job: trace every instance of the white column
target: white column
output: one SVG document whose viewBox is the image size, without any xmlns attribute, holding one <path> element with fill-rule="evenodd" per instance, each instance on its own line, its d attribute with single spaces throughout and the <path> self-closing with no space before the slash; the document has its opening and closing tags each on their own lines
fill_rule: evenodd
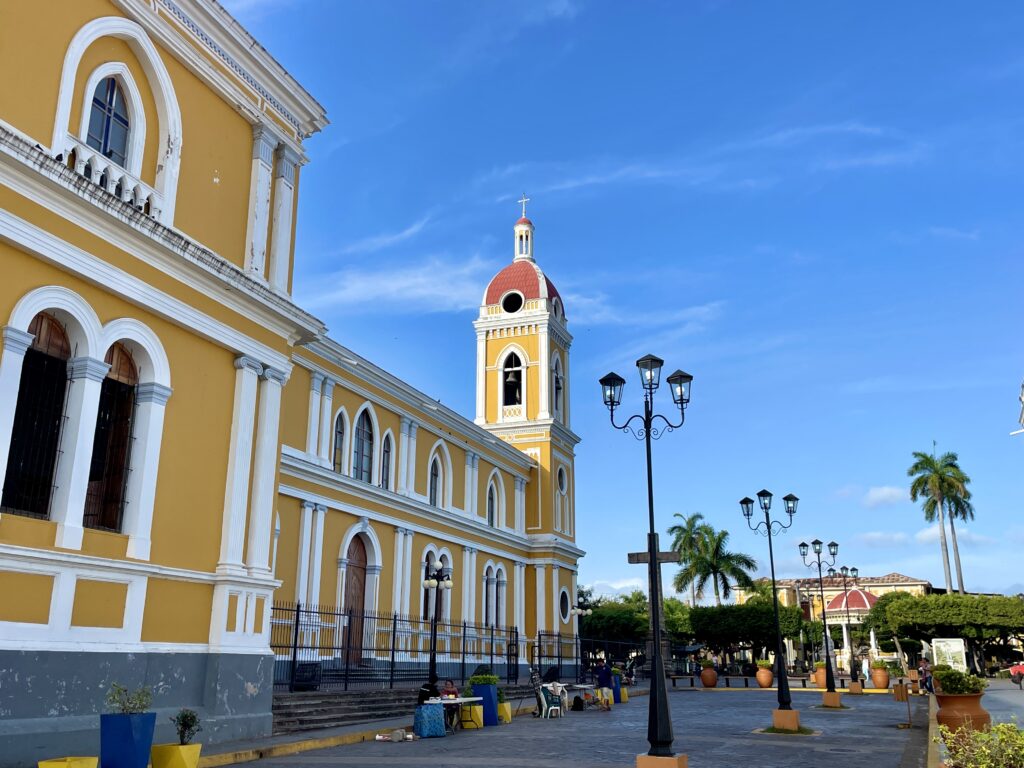
<svg viewBox="0 0 1024 768">
<path fill-rule="evenodd" d="M 486 598 L 486 602 L 490 605 L 491 609 L 490 623 L 494 626 L 501 626 L 497 619 L 497 581 L 495 576 L 485 578 Z"/>
<path fill-rule="evenodd" d="M 311 385 L 308 414 L 307 435 L 306 451 L 310 458 L 316 459 L 318 453 L 318 439 L 320 423 L 321 395 L 324 379 L 324 375 L 314 371 L 311 375 Z"/>
<path fill-rule="evenodd" d="M 552 627 L 554 631 L 560 632 L 562 626 L 560 612 L 560 594 L 561 590 L 560 583 L 560 566 L 554 563 L 551 567 L 552 599 L 551 607 L 553 620 Z"/>
<path fill-rule="evenodd" d="M 546 627 L 546 593 L 545 578 L 546 566 L 542 564 L 535 564 L 536 582 L 536 613 L 537 633 L 545 631 Z"/>
<path fill-rule="evenodd" d="M 465 455 L 465 478 L 464 489 L 465 499 L 463 507 L 466 515 L 472 517 L 475 498 L 474 494 L 473 471 L 473 452 L 467 451 Z"/>
<path fill-rule="evenodd" d="M 513 623 L 522 634 L 524 630 L 525 602 L 524 586 L 525 564 L 516 560 L 513 565 L 513 602 L 514 606 L 513 617 Z"/>
<path fill-rule="evenodd" d="M 83 518 L 96 425 L 101 386 L 110 366 L 101 360 L 81 357 L 68 360 L 68 392 L 66 398 L 66 420 L 62 436 L 55 474 L 50 519 L 57 523 L 55 546 L 76 550 L 81 548 L 83 533 Z"/>
<path fill-rule="evenodd" d="M 872 627 L 870 630 L 870 643 L 871 653 L 873 657 L 878 651 L 877 643 L 876 638 L 875 631 Z"/>
<path fill-rule="evenodd" d="M 245 267 L 251 273 L 259 277 L 264 277 L 266 259 L 272 172 L 274 149 L 279 141 L 264 124 L 253 125 L 253 141 L 249 203 L 246 237 Z"/>
<path fill-rule="evenodd" d="M 337 571 L 335 605 L 343 612 L 349 610 L 345 602 L 345 593 L 346 595 L 345 583 L 347 572 L 348 559 L 344 557 L 339 557 L 337 561 Z"/>
<path fill-rule="evenodd" d="M 483 331 L 477 333 L 476 408 L 476 415 L 475 422 L 478 424 L 486 424 L 486 335 Z"/>
<path fill-rule="evenodd" d="M 302 501 L 299 525 L 299 546 L 296 579 L 296 600 L 304 604 L 308 603 L 310 565 L 310 557 L 313 516 L 315 506 L 312 502 Z"/>
<path fill-rule="evenodd" d="M 526 526 L 525 515 L 525 501 L 526 481 L 522 478 L 516 478 L 516 530 L 521 533 L 525 531 Z"/>
<path fill-rule="evenodd" d="M 403 415 L 400 419 L 400 430 L 398 460 L 397 492 L 402 495 L 407 495 L 407 484 L 409 453 L 409 434 L 410 420 Z"/>
<path fill-rule="evenodd" d="M 309 603 L 314 604 L 320 603 L 320 588 L 322 580 L 322 564 L 324 529 L 324 524 L 327 508 L 322 505 L 315 505 L 313 514 L 310 571 Z"/>
<path fill-rule="evenodd" d="M 375 613 L 378 609 L 379 576 L 382 570 L 382 565 L 368 565 L 366 571 L 366 579 L 364 588 L 365 600 L 364 606 L 360 606 L 358 610 L 368 610 Z M 371 628 L 364 624 L 364 632 Z"/>
<path fill-rule="evenodd" d="M 218 571 L 241 569 L 248 499 L 258 376 L 262 373 L 262 366 L 251 357 L 241 356 L 235 359 L 236 377 L 231 437 L 230 442 Z"/>
<path fill-rule="evenodd" d="M 395 537 L 394 541 L 393 570 L 393 582 L 392 605 L 391 609 L 393 613 L 401 613 L 402 591 L 402 586 L 404 579 L 404 529 L 398 526 L 394 526 Z"/>
<path fill-rule="evenodd" d="M 572 618 L 572 622 L 571 622 L 573 634 L 578 636 L 579 630 L 578 616 L 574 615 L 571 610 L 573 607 L 577 607 L 577 600 L 576 596 L 578 593 L 577 579 L 578 575 L 576 571 L 572 571 L 570 591 L 570 615 Z"/>
<path fill-rule="evenodd" d="M 137 387 L 135 401 L 136 405 L 134 435 L 130 463 L 132 470 L 129 474 L 126 485 L 126 496 L 122 532 L 129 537 L 127 551 L 128 557 L 141 560 L 149 560 L 151 548 L 151 531 L 166 403 L 171 395 L 171 388 L 152 382 L 146 382 Z"/>
<path fill-rule="evenodd" d="M 407 616 L 409 615 L 411 603 L 412 574 L 409 574 L 403 581 L 403 614 Z M 405 566 L 410 569 L 413 561 L 412 551 L 414 532 L 406 528 L 405 535 Z M 414 583 L 419 584 L 420 579 L 417 575 Z"/>
<path fill-rule="evenodd" d="M 471 552 L 471 548 L 467 546 L 462 546 L 462 571 L 460 575 L 461 587 L 461 616 L 464 621 L 468 621 L 469 612 L 470 586 L 471 579 L 469 567 Z"/>
<path fill-rule="evenodd" d="M 333 466 L 333 444 L 334 426 L 332 422 L 333 412 L 333 392 L 335 381 L 326 377 L 322 387 L 321 400 L 321 409 L 319 443 L 319 455 L 321 464 L 327 467 Z M 346 435 L 346 440 L 350 436 Z"/>
<path fill-rule="evenodd" d="M 843 637 L 843 655 L 842 653 L 843 667 L 845 664 L 850 657 L 850 643 L 851 639 L 850 635 L 849 626 L 845 621 L 842 623 Z"/>
<path fill-rule="evenodd" d="M 474 454 L 472 464 L 472 509 L 471 513 L 474 517 L 478 516 L 479 512 L 480 482 L 479 481 L 479 455 Z"/>
<path fill-rule="evenodd" d="M 282 372 L 266 366 L 263 371 L 259 387 L 259 405 L 248 532 L 247 565 L 250 574 L 269 575 L 270 571 L 269 557 L 270 553 L 271 522 L 275 501 L 277 497 L 275 484 L 279 459 L 279 445 L 278 436 L 282 387 L 288 377 Z"/>
<path fill-rule="evenodd" d="M 11 326 L 5 326 L 3 330 L 3 351 L 0 357 L 0 494 L 4 485 L 19 389 L 22 367 L 25 353 L 33 341 L 34 336 Z"/>
<path fill-rule="evenodd" d="M 546 324 L 539 328 L 538 332 L 539 358 L 539 410 L 537 418 L 542 419 L 551 418 L 551 408 L 550 404 L 551 392 L 551 368 L 549 334 Z"/>
<path fill-rule="evenodd" d="M 291 258 L 292 230 L 295 178 L 298 155 L 291 149 L 283 145 L 276 152 L 276 166 L 274 172 L 274 200 L 272 218 L 269 276 L 271 287 L 280 292 L 287 293 Z"/>
<path fill-rule="evenodd" d="M 477 619 L 477 551 L 475 548 L 469 547 L 470 561 L 467 571 L 466 578 L 470 585 L 469 604 L 468 616 L 467 621 L 475 623 Z"/>
<path fill-rule="evenodd" d="M 407 463 L 407 491 L 409 496 L 415 496 L 415 482 L 417 457 L 417 440 L 418 424 L 412 420 L 409 425 L 409 457 Z"/>
</svg>

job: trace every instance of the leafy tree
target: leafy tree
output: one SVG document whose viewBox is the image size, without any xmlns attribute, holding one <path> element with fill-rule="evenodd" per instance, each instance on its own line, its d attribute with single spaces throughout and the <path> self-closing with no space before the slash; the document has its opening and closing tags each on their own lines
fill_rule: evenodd
<svg viewBox="0 0 1024 768">
<path fill-rule="evenodd" d="M 689 639 L 693 635 L 690 619 L 690 608 L 683 601 L 673 597 L 664 598 L 664 623 L 666 632 L 675 640 L 680 641 Z"/>
<path fill-rule="evenodd" d="M 914 596 L 908 593 L 895 591 L 881 595 L 865 617 L 863 626 L 868 629 L 874 629 L 877 641 L 892 641 L 903 668 L 904 674 L 908 674 L 906 662 L 900 638 L 894 627 L 889 621 L 888 612 L 889 607 L 902 601 L 915 600 Z"/>
<path fill-rule="evenodd" d="M 672 537 L 671 549 L 679 555 L 680 563 L 685 567 L 693 558 L 701 541 L 706 533 L 703 514 L 697 513 L 687 516 L 675 512 L 674 516 L 680 518 L 683 522 L 669 527 L 668 532 Z M 690 605 L 695 607 L 697 598 L 695 581 L 691 580 L 689 584 L 690 594 Z M 677 587 L 678 591 L 683 590 Z"/>
<path fill-rule="evenodd" d="M 647 637 L 649 621 L 646 611 L 638 612 L 634 606 L 618 601 L 607 601 L 593 608 L 593 614 L 581 617 L 580 628 L 581 636 L 595 639 L 634 642 L 641 641 Z"/>
<path fill-rule="evenodd" d="M 927 522 L 932 522 L 938 519 L 941 549 L 946 587 L 948 593 L 953 592 L 945 525 L 945 510 L 948 499 L 963 499 L 967 493 L 966 486 L 969 480 L 959 467 L 957 453 L 947 452 L 938 457 L 924 452 L 913 451 L 914 462 L 907 470 L 907 475 L 913 478 L 910 488 L 911 499 L 916 502 L 920 498 L 924 499 L 923 510 Z"/>
<path fill-rule="evenodd" d="M 688 561 L 675 576 L 674 585 L 677 592 L 684 592 L 692 583 L 697 598 L 703 597 L 706 587 L 711 584 L 715 598 L 715 605 L 720 606 L 723 597 L 728 598 L 734 585 L 748 590 L 754 584 L 749 574 L 756 568 L 757 562 L 751 556 L 741 553 L 730 552 L 727 547 L 729 534 L 726 530 L 716 531 L 710 526 L 701 526 L 701 539 Z"/>
<path fill-rule="evenodd" d="M 756 602 L 750 603 L 710 607 L 697 607 L 690 610 L 690 618 L 694 638 L 712 650 L 721 652 L 749 647 L 756 659 L 761 657 L 766 649 L 775 649 L 775 628 L 773 607 L 770 603 Z M 780 627 L 784 637 L 795 637 L 799 635 L 802 622 L 801 610 L 794 606 L 780 606 Z"/>
</svg>

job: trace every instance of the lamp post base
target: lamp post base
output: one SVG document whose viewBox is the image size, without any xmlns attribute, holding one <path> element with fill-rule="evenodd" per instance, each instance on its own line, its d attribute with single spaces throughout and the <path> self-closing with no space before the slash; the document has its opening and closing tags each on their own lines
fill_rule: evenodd
<svg viewBox="0 0 1024 768">
<path fill-rule="evenodd" d="M 797 732 L 800 728 L 800 719 L 798 710 L 787 710 L 775 709 L 773 712 L 773 720 L 772 724 L 774 729 Z"/>
<path fill-rule="evenodd" d="M 688 768 L 688 759 L 686 755 L 682 754 L 678 754 L 671 756 L 653 756 L 646 754 L 637 755 L 636 764 L 636 768 Z"/>
<path fill-rule="evenodd" d="M 863 683 L 859 681 L 849 683 L 848 692 L 850 694 L 858 695 L 863 694 Z"/>
<path fill-rule="evenodd" d="M 825 691 L 822 695 L 822 706 L 828 708 L 842 708 L 841 695 L 839 691 L 831 692 Z"/>
</svg>

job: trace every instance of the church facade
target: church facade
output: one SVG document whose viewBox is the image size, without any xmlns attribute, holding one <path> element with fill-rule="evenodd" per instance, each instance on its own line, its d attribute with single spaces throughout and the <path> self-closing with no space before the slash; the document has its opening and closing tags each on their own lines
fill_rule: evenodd
<svg viewBox="0 0 1024 768">
<path fill-rule="evenodd" d="M 272 640 L 282 606 L 318 606 L 340 615 L 390 615 L 395 626 L 438 613 L 447 623 L 514 631 L 524 664 L 529 641 L 545 633 L 572 634 L 577 564 L 574 453 L 569 397 L 571 339 L 561 298 L 534 258 L 534 227 L 524 215 L 513 227 L 511 262 L 485 288 L 476 322 L 476 413 L 469 419 L 351 351 L 291 297 L 295 223 L 305 138 L 327 126 L 325 110 L 217 3 L 212 0 L 81 0 L 46 15 L 33 3 L 7 3 L 0 18 L 0 180 L 0 488 L 0 764 L 16 765 L 59 754 L 95 754 L 104 695 L 111 682 L 153 688 L 159 740 L 171 737 L 166 715 L 187 706 L 201 713 L 206 743 L 270 733 L 271 697 L 283 656 Z M 406 659 L 422 662 L 423 638 L 410 628 L 401 644 Z M 424 590 L 424 577 L 440 568 L 452 590 Z M 377 651 L 369 641 L 356 651 L 361 660 Z"/>
</svg>

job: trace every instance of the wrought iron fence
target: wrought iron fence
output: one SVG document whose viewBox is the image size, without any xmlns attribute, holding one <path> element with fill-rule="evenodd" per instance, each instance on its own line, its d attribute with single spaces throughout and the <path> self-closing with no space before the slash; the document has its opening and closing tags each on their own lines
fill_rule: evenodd
<svg viewBox="0 0 1024 768">
<path fill-rule="evenodd" d="M 274 603 L 271 615 L 271 647 L 275 655 L 274 690 L 298 691 L 409 687 L 426 680 L 430 654 L 432 621 L 392 613 L 343 611 L 330 606 Z M 437 625 L 437 672 L 440 680 L 451 679 L 463 684 L 478 666 L 485 665 L 509 683 L 515 683 L 519 676 L 519 633 L 517 627 L 501 628 L 465 622 L 457 623 L 439 621 Z"/>
</svg>

